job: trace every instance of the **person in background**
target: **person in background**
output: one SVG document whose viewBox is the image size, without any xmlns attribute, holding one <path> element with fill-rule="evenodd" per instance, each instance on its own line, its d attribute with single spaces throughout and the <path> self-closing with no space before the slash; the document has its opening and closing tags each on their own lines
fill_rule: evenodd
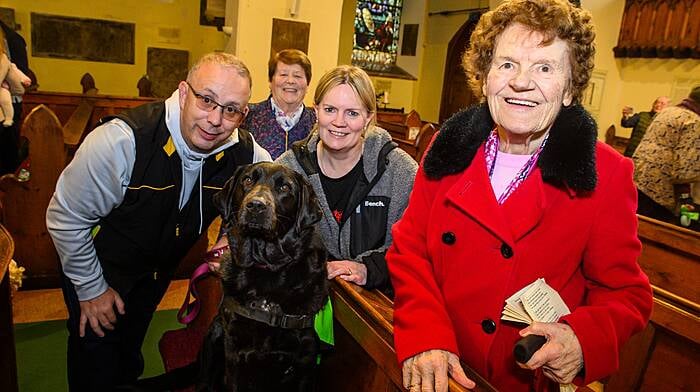
<svg viewBox="0 0 700 392">
<path fill-rule="evenodd" d="M 329 253 L 328 279 L 338 277 L 369 289 L 378 288 L 392 295 L 384 254 L 392 241 L 391 227 L 401 216 L 407 204 L 418 164 L 393 142 L 388 132 L 374 125 L 376 110 L 375 92 L 369 76 L 359 68 L 351 66 L 338 66 L 321 77 L 314 96 L 314 107 L 318 120 L 311 133 L 306 139 L 295 143 L 291 149 L 279 157 L 276 162 L 289 167 L 307 178 L 318 196 L 324 216 L 320 223 L 321 234 Z"/>
<path fill-rule="evenodd" d="M 651 111 L 647 112 L 640 112 L 633 115 L 633 107 L 625 106 L 622 111 L 621 126 L 628 128 L 633 128 L 630 138 L 623 155 L 627 157 L 632 157 L 636 149 L 643 137 L 649 125 L 657 114 L 669 105 L 670 99 L 665 96 L 659 96 L 653 103 Z"/>
<path fill-rule="evenodd" d="M 482 15 L 474 30 L 463 62 L 475 96 L 485 96 L 486 101 L 456 114 L 445 122 L 421 163 L 407 209 L 393 229 L 393 243 L 386 256 L 395 291 L 394 334 L 396 351 L 402 367 L 404 386 L 411 391 L 447 391 L 448 373 L 468 389 L 475 386 L 461 368 L 460 359 L 501 391 L 559 391 L 559 383 L 587 384 L 616 372 L 621 345 L 645 326 L 651 313 L 652 297 L 649 281 L 636 262 L 642 247 L 637 235 L 636 192 L 632 178 L 632 162 L 597 140 L 597 125 L 579 103 L 594 67 L 595 35 L 590 13 L 562 0 L 507 0 L 495 9 Z M 559 294 L 571 312 L 555 322 L 533 322 L 530 326 L 501 320 L 506 299 L 541 277 Z M 517 363 L 513 354 L 515 342 L 529 333 L 546 337 L 546 343 L 524 364 Z"/>
<path fill-rule="evenodd" d="M 268 151 L 274 159 L 290 148 L 293 143 L 306 137 L 316 121 L 315 112 L 310 108 L 304 106 L 303 101 L 306 94 L 311 77 L 311 65 L 310 61 L 305 53 L 296 49 L 284 49 L 271 58 L 268 64 L 268 75 L 271 94 L 267 100 L 250 105 L 250 112 L 242 126 L 253 134 L 262 147 Z"/>
<path fill-rule="evenodd" d="M 633 156 L 635 167 L 634 177 L 638 190 L 638 214 L 676 224 L 679 222 L 678 211 L 681 194 L 691 194 L 700 184 L 700 86 L 696 86 L 680 104 L 667 108 L 656 116 L 649 126 Z M 700 200 L 694 200 L 694 204 L 700 204 Z"/>
<path fill-rule="evenodd" d="M 204 56 L 195 64 L 173 94 L 163 102 L 148 103 L 105 121 L 87 136 L 60 177 L 47 211 L 46 224 L 61 259 L 64 297 L 68 310 L 68 378 L 70 391 L 110 391 L 117 385 L 133 383 L 143 371 L 142 343 L 152 317 L 180 261 L 218 213 L 211 196 L 222 188 L 238 166 L 272 159 L 247 131 L 238 128 L 248 111 L 247 106 L 251 90 L 251 78 L 246 64 L 231 54 L 213 53 Z"/>
<path fill-rule="evenodd" d="M 22 111 L 22 96 L 12 96 L 12 105 L 14 110 L 13 125 L 8 127 L 4 127 L 0 125 L 0 175 L 15 172 L 19 162 L 19 155 L 18 153 Z M 10 61 L 16 65 L 18 69 L 25 74 L 29 73 L 26 47 L 26 43 L 23 37 L 8 26 L 4 22 L 0 21 L 0 44 L 5 49 L 0 51 L 6 53 Z"/>
</svg>

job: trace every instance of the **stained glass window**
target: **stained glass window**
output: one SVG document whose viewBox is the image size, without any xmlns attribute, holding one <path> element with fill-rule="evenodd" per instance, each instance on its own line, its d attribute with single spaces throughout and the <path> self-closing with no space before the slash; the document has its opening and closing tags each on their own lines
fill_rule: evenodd
<svg viewBox="0 0 700 392">
<path fill-rule="evenodd" d="M 352 55 L 352 63 L 364 69 L 372 71 L 389 71 L 396 63 L 401 13 L 403 0 L 358 0 L 354 25 L 354 43 Z"/>
</svg>

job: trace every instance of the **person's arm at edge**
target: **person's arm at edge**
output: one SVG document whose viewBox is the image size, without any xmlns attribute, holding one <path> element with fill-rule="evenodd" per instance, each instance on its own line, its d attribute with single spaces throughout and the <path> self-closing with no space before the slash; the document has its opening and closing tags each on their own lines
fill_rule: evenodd
<svg viewBox="0 0 700 392">
<path fill-rule="evenodd" d="M 47 227 L 60 257 L 64 274 L 69 278 L 74 285 L 80 302 L 97 297 L 107 291 L 108 285 L 104 278 L 92 240 L 91 231 L 98 224 L 99 220 L 122 202 L 129 181 L 135 158 L 135 142 L 133 133 L 122 121 L 115 121 L 96 128 L 87 136 L 71 162 L 60 176 L 47 210 L 46 221 Z"/>
<path fill-rule="evenodd" d="M 621 119 L 621 126 L 627 128 L 632 128 L 636 126 L 639 121 L 640 117 L 639 113 L 636 113 L 626 118 L 623 116 Z"/>
</svg>

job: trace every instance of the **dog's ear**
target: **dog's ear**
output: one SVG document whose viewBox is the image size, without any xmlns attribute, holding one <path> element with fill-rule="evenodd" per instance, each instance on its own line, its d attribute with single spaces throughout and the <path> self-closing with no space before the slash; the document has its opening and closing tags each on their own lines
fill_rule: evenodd
<svg viewBox="0 0 700 392">
<path fill-rule="evenodd" d="M 237 168 L 233 175 L 225 184 L 222 190 L 213 195 L 213 203 L 221 215 L 223 222 L 229 223 L 235 221 L 235 214 L 238 209 L 238 206 L 233 199 L 233 197 L 243 173 L 245 172 L 249 165 L 242 165 Z"/>
<path fill-rule="evenodd" d="M 295 228 L 297 232 L 300 232 L 320 221 L 323 215 L 321 209 L 318 199 L 313 188 L 301 174 L 295 173 L 294 174 L 300 187 L 297 209 L 297 216 L 295 224 Z"/>
</svg>

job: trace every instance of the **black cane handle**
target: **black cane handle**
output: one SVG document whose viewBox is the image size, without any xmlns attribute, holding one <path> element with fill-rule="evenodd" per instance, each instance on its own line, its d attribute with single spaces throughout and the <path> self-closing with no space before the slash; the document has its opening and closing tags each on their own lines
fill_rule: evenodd
<svg viewBox="0 0 700 392">
<path fill-rule="evenodd" d="M 535 352 L 545 344 L 547 340 L 544 336 L 531 334 L 524 337 L 519 340 L 515 345 L 513 353 L 516 360 L 521 363 L 527 363 Z"/>
</svg>

